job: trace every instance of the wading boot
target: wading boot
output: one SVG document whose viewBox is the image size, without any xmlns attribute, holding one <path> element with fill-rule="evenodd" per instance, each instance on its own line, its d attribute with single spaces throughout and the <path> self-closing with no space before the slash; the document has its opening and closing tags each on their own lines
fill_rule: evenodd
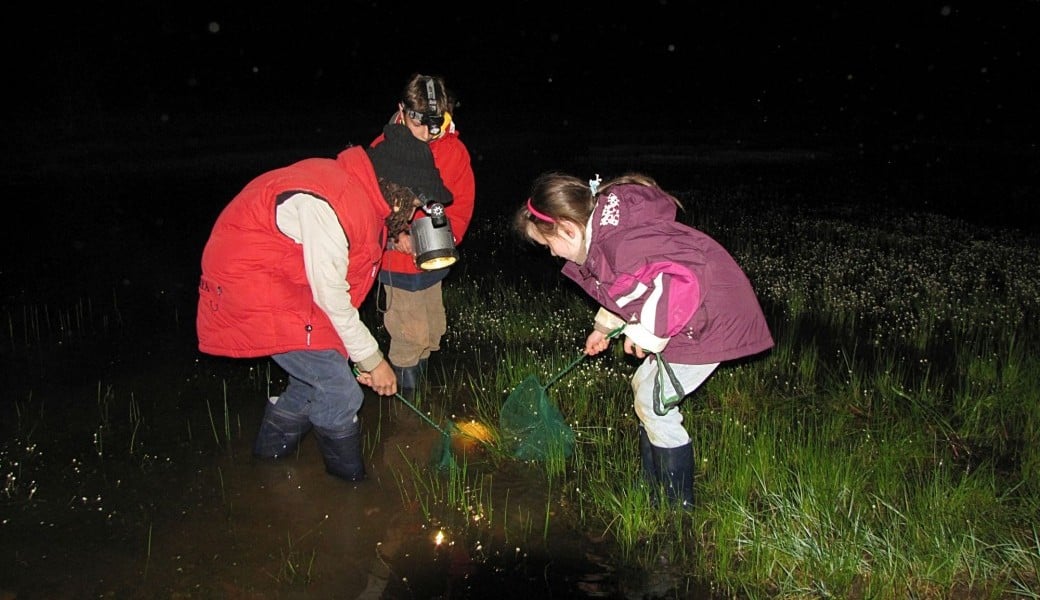
<svg viewBox="0 0 1040 600">
<path fill-rule="evenodd" d="M 658 498 L 657 499 L 660 483 L 656 475 L 657 470 L 654 464 L 654 458 L 653 447 L 650 442 L 644 427 L 640 424 L 638 428 L 641 469 L 643 479 L 650 488 L 651 494 L 651 504 L 656 507 Z"/>
<path fill-rule="evenodd" d="M 421 375 L 421 366 L 419 364 L 409 367 L 400 367 L 394 366 L 393 369 L 397 378 L 398 393 L 409 402 L 414 402 Z"/>
<path fill-rule="evenodd" d="M 664 487 L 668 500 L 675 508 L 685 511 L 692 511 L 694 507 L 693 464 L 692 441 L 675 448 L 652 447 L 657 476 L 660 483 Z"/>
<path fill-rule="evenodd" d="M 337 437 L 326 430 L 316 428 L 315 433 L 319 448 L 322 454 L 327 473 L 348 481 L 359 481 L 365 479 L 366 474 L 363 462 L 360 427 L 352 434 Z"/>
<path fill-rule="evenodd" d="M 255 440 L 253 452 L 256 457 L 267 459 L 277 459 L 295 453 L 301 439 L 311 428 L 311 424 L 306 416 L 298 415 L 277 408 L 277 397 L 272 397 L 266 407 L 264 416 L 257 436 Z"/>
</svg>

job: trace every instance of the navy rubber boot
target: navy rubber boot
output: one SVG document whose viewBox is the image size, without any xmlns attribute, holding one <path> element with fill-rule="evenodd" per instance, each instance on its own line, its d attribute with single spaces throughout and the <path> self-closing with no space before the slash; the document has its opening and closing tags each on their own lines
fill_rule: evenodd
<svg viewBox="0 0 1040 600">
<path fill-rule="evenodd" d="M 692 441 L 675 448 L 653 448 L 654 458 L 656 462 L 658 479 L 665 489 L 669 502 L 676 508 L 687 511 L 693 510 L 694 506 L 693 471 L 693 464 Z"/>
<path fill-rule="evenodd" d="M 348 481 L 360 481 L 366 478 L 366 473 L 363 460 L 361 431 L 342 437 L 335 437 L 328 432 L 317 428 L 315 432 L 319 448 L 322 454 L 327 473 Z"/>
<path fill-rule="evenodd" d="M 656 489 L 660 484 L 656 476 L 657 470 L 654 464 L 654 458 L 653 447 L 650 442 L 644 427 L 641 425 L 638 426 L 639 441 L 642 475 L 647 484 L 649 484 L 656 494 Z"/>
<path fill-rule="evenodd" d="M 296 415 L 279 409 L 276 405 L 269 402 L 255 440 L 253 452 L 256 457 L 268 459 L 278 459 L 295 453 L 301 439 L 312 427 L 306 416 Z"/>
</svg>

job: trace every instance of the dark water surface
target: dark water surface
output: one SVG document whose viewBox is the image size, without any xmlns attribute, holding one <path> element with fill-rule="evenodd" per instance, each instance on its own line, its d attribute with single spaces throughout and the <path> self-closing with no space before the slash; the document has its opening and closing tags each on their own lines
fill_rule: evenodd
<svg viewBox="0 0 1040 600">
<path fill-rule="evenodd" d="M 236 361 L 202 355 L 195 350 L 194 317 L 199 256 L 213 220 L 234 194 L 255 174 L 297 159 L 336 152 L 349 138 L 329 132 L 337 127 L 367 135 L 368 127 L 303 123 L 276 136 L 251 132 L 207 136 L 225 125 L 215 121 L 175 135 L 151 123 L 101 144 L 86 134 L 31 148 L 7 165 L 4 188 L 24 214 L 4 224 L 1 280 L 4 333 L 0 350 L 6 393 L 0 404 L 0 477 L 0 598 L 370 598 L 503 597 L 710 598 L 710 588 L 689 582 L 666 566 L 654 572 L 633 571 L 616 564 L 608 540 L 568 528 L 560 517 L 542 534 L 544 512 L 567 512 L 550 504 L 543 474 L 518 464 L 487 471 L 479 446 L 454 448 L 470 470 L 491 480 L 489 505 L 508 506 L 507 514 L 487 515 L 479 497 L 460 515 L 426 514 L 412 469 L 425 464 L 440 440 L 439 432 L 395 399 L 369 397 L 362 412 L 370 479 L 353 485 L 326 475 L 311 436 L 296 457 L 277 463 L 256 462 L 249 453 L 266 398 L 282 389 L 281 372 L 265 359 Z M 1036 149 L 998 144 L 967 146 L 934 142 L 910 145 L 806 144 L 795 138 L 754 141 L 705 132 L 700 138 L 642 132 L 616 140 L 563 132 L 467 136 L 477 177 L 478 207 L 473 235 L 461 249 L 468 265 L 493 271 L 503 259 L 520 271 L 544 268 L 546 259 L 514 250 L 507 221 L 535 174 L 552 168 L 605 177 L 642 169 L 676 192 L 712 194 L 744 187 L 782 202 L 818 204 L 871 202 L 886 207 L 933 210 L 981 222 L 1035 228 Z M 466 398 L 440 398 L 435 384 L 429 399 L 455 407 L 465 419 Z M 447 347 L 435 360 L 450 365 L 454 350 Z"/>
<path fill-rule="evenodd" d="M 213 220 L 238 189 L 259 172 L 308 156 L 334 153 L 340 146 L 316 133 L 310 143 L 283 139 L 180 137 L 152 145 L 147 135 L 128 135 L 117 143 L 74 138 L 11 164 L 5 185 L 9 195 L 24 198 L 25 219 L 4 225 L 2 284 L 5 333 L 0 354 L 7 393 L 1 403 L 0 473 L 5 477 L 0 506 L 0 598 L 237 598 L 636 597 L 674 594 L 694 598 L 708 595 L 664 565 L 658 573 L 633 572 L 615 563 L 607 540 L 569 528 L 562 508 L 553 505 L 541 470 L 518 464 L 490 468 L 479 447 L 454 438 L 453 455 L 472 476 L 484 477 L 491 497 L 474 496 L 457 515 L 427 505 L 418 485 L 446 485 L 446 475 L 422 476 L 442 434 L 398 400 L 369 396 L 362 412 L 369 479 L 349 484 L 326 474 L 312 436 L 307 438 L 297 456 L 278 462 L 256 461 L 249 452 L 267 396 L 279 393 L 285 378 L 269 360 L 231 360 L 199 354 L 195 346 L 194 317 L 199 256 Z M 513 208 L 542 153 L 522 141 L 495 156 L 473 148 L 486 217 Z M 465 399 L 437 397 L 437 387 L 428 390 L 430 402 L 458 407 L 465 418 Z M 448 347 L 435 363 L 454 361 Z M 379 325 L 370 306 L 365 315 Z"/>
<path fill-rule="evenodd" d="M 326 475 L 312 436 L 294 457 L 278 462 L 257 461 L 249 455 L 270 378 L 275 388 L 283 382 L 279 373 L 267 374 L 265 360 L 250 364 L 192 359 L 173 345 L 157 341 L 146 357 L 121 357 L 96 348 L 106 359 L 78 371 L 43 364 L 23 364 L 23 373 L 39 376 L 30 391 L 19 385 L 14 404 L 5 406 L 5 442 L 1 461 L 7 478 L 3 508 L 3 593 L 19 598 L 172 597 L 233 598 L 321 597 L 326 598 L 537 597 L 618 597 L 624 585 L 643 587 L 639 574 L 622 575 L 608 560 L 606 549 L 563 527 L 554 527 L 543 540 L 539 530 L 547 503 L 547 490 L 539 474 L 520 465 L 491 473 L 496 499 L 475 497 L 470 515 L 426 514 L 416 485 L 427 485 L 415 472 L 425 470 L 441 437 L 429 424 L 394 400 L 370 397 L 362 413 L 369 479 L 351 484 Z M 455 438 L 452 455 L 473 474 L 482 468 L 481 449 Z M 504 523 L 510 515 L 497 515 L 498 523 L 478 523 L 491 517 L 479 503 L 503 507 L 502 493 L 515 513 L 512 542 Z M 535 515 L 531 542 L 523 541 L 522 515 Z"/>
</svg>

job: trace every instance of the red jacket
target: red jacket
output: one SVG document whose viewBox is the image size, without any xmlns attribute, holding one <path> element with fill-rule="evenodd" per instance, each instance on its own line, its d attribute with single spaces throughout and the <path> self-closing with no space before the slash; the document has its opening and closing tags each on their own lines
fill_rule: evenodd
<svg viewBox="0 0 1040 600">
<path fill-rule="evenodd" d="M 344 344 L 324 312 L 315 304 L 304 268 L 302 247 L 276 228 L 276 208 L 279 201 L 297 192 L 306 192 L 325 199 L 335 211 L 349 243 L 348 281 L 352 305 L 359 307 L 374 283 L 386 239 L 385 217 L 390 213 L 364 148 L 357 146 L 342 151 L 336 159 L 312 158 L 262 174 L 249 183 L 219 215 L 203 252 L 197 324 L 200 350 L 206 353 L 234 357 L 266 356 L 289 351 L 334 349 L 349 358 Z"/>
<path fill-rule="evenodd" d="M 445 212 L 450 224 L 455 244 L 460 244 L 467 230 L 473 214 L 475 201 L 475 181 L 468 150 L 460 139 L 457 131 L 452 123 L 451 129 L 445 132 L 443 136 L 430 142 L 435 164 L 445 185 L 454 197 L 452 203 L 445 207 Z M 382 257 L 382 270 L 398 273 L 418 274 L 424 272 L 416 266 L 413 254 L 388 249 Z M 374 146 L 384 141 L 381 134 L 370 144 Z M 415 213 L 415 219 L 427 216 L 421 209 Z"/>
</svg>

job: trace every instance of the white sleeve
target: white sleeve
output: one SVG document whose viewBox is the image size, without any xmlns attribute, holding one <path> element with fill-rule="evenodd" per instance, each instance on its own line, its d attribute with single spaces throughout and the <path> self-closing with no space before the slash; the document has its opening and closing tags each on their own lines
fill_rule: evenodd
<svg viewBox="0 0 1040 600">
<path fill-rule="evenodd" d="M 326 313 L 343 342 L 354 363 L 371 362 L 366 359 L 376 356 L 382 358 L 377 342 L 367 326 L 361 321 L 359 311 L 351 304 L 350 289 L 347 279 L 349 256 L 348 240 L 332 208 L 325 200 L 306 193 L 296 193 L 278 206 L 276 218 L 279 229 L 302 246 L 305 271 L 316 304 Z"/>
</svg>

